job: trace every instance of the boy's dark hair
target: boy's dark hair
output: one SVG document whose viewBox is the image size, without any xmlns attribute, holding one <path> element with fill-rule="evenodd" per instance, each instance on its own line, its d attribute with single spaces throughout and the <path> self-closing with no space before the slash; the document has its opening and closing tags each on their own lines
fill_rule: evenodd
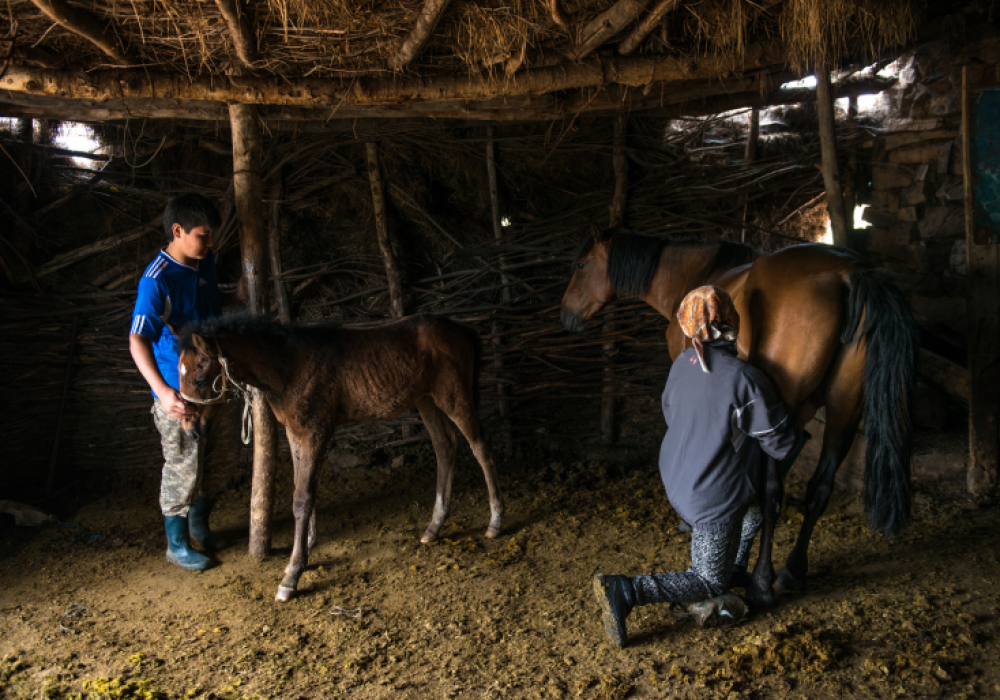
<svg viewBox="0 0 1000 700">
<path fill-rule="evenodd" d="M 164 213 L 163 222 L 164 230 L 168 243 L 173 241 L 173 225 L 178 222 L 186 233 L 199 226 L 206 226 L 216 230 L 221 224 L 221 217 L 215 205 L 202 195 L 195 193 L 188 193 L 173 198 L 167 203 Z"/>
</svg>

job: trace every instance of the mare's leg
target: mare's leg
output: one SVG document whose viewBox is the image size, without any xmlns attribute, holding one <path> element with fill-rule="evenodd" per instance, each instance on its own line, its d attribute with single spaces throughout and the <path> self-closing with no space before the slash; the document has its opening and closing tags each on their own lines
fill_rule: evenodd
<svg viewBox="0 0 1000 700">
<path fill-rule="evenodd" d="M 291 557 L 275 598 L 276 601 L 283 602 L 289 600 L 295 593 L 299 579 L 307 564 L 309 553 L 309 536 L 310 522 L 314 523 L 314 502 L 317 480 L 318 465 L 329 439 L 329 435 L 299 436 L 297 440 L 299 457 L 295 469 L 295 484 L 293 500 L 294 530 L 294 543 Z"/>
<path fill-rule="evenodd" d="M 474 455 L 482 468 L 487 484 L 490 503 L 491 517 L 486 535 L 489 539 L 497 537 L 501 532 L 504 503 L 500 490 L 496 466 L 486 446 L 470 390 L 449 405 L 441 406 L 462 433 L 469 443 Z"/>
<path fill-rule="evenodd" d="M 293 479 L 297 484 L 299 469 L 301 449 L 299 442 L 290 429 L 286 428 L 286 434 L 289 442 L 293 465 Z M 311 553 L 317 539 L 316 530 L 316 513 L 314 508 L 309 520 L 307 543 L 307 555 Z"/>
<path fill-rule="evenodd" d="M 808 570 L 808 546 L 817 521 L 826 509 L 834 487 L 835 474 L 852 446 L 861 417 L 862 407 L 862 386 L 866 353 L 852 345 L 842 349 L 837 359 L 826 395 L 826 423 L 821 454 L 817 468 L 808 484 L 804 508 L 804 520 L 797 539 L 796 544 L 778 578 L 778 585 L 785 590 L 801 591 L 805 589 Z"/>
<path fill-rule="evenodd" d="M 764 454 L 761 466 L 761 484 L 758 490 L 760 497 L 762 514 L 761 535 L 759 555 L 753 572 L 752 583 L 746 590 L 747 599 L 754 607 L 769 607 L 775 604 L 774 584 L 775 576 L 772 560 L 773 538 L 778 514 L 783 498 L 784 489 L 779 470 L 778 461 Z"/>
<path fill-rule="evenodd" d="M 455 435 L 444 414 L 436 405 L 430 397 L 424 397 L 416 404 L 424 424 L 430 435 L 437 460 L 437 484 L 435 504 L 431 521 L 421 539 L 424 544 L 435 541 L 449 511 L 453 473 L 457 447 Z"/>
</svg>

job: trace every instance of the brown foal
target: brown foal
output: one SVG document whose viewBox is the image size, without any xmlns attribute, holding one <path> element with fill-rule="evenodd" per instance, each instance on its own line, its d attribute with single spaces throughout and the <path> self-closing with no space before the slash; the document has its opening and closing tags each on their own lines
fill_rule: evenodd
<svg viewBox="0 0 1000 700">
<path fill-rule="evenodd" d="M 891 537 L 907 525 L 910 509 L 911 408 L 917 379 L 918 333 L 905 297 L 892 276 L 871 266 L 853 251 L 828 245 L 804 244 L 761 256 L 747 246 L 726 241 L 675 240 L 622 230 L 602 231 L 594 228 L 578 249 L 571 280 L 563 298 L 561 319 L 567 330 L 577 331 L 610 300 L 640 298 L 670 320 L 687 292 L 706 283 L 721 286 L 731 294 L 742 322 L 737 343 L 740 357 L 762 369 L 774 383 L 798 426 L 803 426 L 821 406 L 826 406 L 826 423 L 820 460 L 807 488 L 804 521 L 795 546 L 779 576 L 779 584 L 789 590 L 804 590 L 808 565 L 808 546 L 811 534 L 832 493 L 835 472 L 848 453 L 863 416 L 867 441 L 864 502 L 873 528 Z M 771 536 L 783 488 L 774 460 L 769 460 L 766 481 L 757 488 L 765 506 L 760 553 L 748 596 L 758 604 L 773 604 L 773 570 L 770 559 Z M 667 328 L 668 351 L 672 359 L 684 350 L 685 339 L 677 323 Z"/>
<path fill-rule="evenodd" d="M 416 406 L 431 438 L 438 465 L 436 499 L 431 520 L 421 540 L 426 543 L 436 539 L 449 511 L 457 443 L 449 418 L 464 435 L 483 470 L 488 488 L 491 516 L 486 536 L 492 538 L 500 534 L 503 508 L 496 467 L 486 447 L 476 409 L 480 339 L 473 330 L 447 319 L 415 315 L 371 329 L 353 329 L 335 326 L 285 326 L 243 314 L 233 314 L 187 329 L 181 338 L 180 376 L 182 394 L 204 401 L 214 399 L 227 381 L 259 387 L 287 434 L 294 462 L 294 543 L 291 558 L 275 599 L 284 602 L 293 596 L 315 540 L 315 499 L 318 471 L 336 427 L 349 422 L 371 422 L 395 417 Z"/>
</svg>

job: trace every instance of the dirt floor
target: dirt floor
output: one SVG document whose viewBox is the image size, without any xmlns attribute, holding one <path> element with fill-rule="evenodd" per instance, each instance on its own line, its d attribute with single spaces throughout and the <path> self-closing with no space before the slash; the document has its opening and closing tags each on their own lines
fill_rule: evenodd
<svg viewBox="0 0 1000 700">
<path fill-rule="evenodd" d="M 26 529 L 0 524 L 0 698 L 643 698 L 787 698 L 1000 697 L 1000 588 L 1000 511 L 976 507 L 938 481 L 918 483 L 914 526 L 892 543 L 869 533 L 856 496 L 840 492 L 820 524 L 812 548 L 810 591 L 781 595 L 779 605 L 732 629 L 704 630 L 673 616 L 665 605 L 638 609 L 630 619 L 631 645 L 621 652 L 608 646 L 590 586 L 594 573 L 632 573 L 685 569 L 689 563 L 689 535 L 681 535 L 652 464 L 627 469 L 607 463 L 531 462 L 502 470 L 507 506 L 506 533 L 495 542 L 484 539 L 488 516 L 485 485 L 466 448 L 456 474 L 454 511 L 441 540 L 431 547 L 418 543 L 432 508 L 434 476 L 429 447 L 410 451 L 404 466 L 324 473 L 319 502 L 319 541 L 295 601 L 283 605 L 272 602 L 292 542 L 288 469 L 282 471 L 275 555 L 261 563 L 246 557 L 247 491 L 242 489 L 220 504 L 216 528 L 236 540 L 206 573 L 188 574 L 166 563 L 155 475 L 108 473 L 95 478 L 59 514 L 67 523 Z M 784 561 L 801 517 L 794 506 L 804 484 L 793 482 L 778 536 L 778 564 Z"/>
</svg>

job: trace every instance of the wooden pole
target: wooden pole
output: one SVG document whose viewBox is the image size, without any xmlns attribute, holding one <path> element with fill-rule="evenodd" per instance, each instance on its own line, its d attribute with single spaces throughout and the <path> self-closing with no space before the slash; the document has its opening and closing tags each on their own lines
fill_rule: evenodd
<svg viewBox="0 0 1000 700">
<path fill-rule="evenodd" d="M 998 460 L 1000 456 L 1000 403 L 997 399 L 1000 356 L 1000 231 L 987 214 L 997 205 L 997 200 L 982 202 L 976 197 L 990 197 L 989 187 L 977 187 L 981 178 L 996 166 L 992 156 L 998 128 L 994 117 L 997 101 L 986 93 L 1000 91 L 995 65 L 972 66 L 963 67 L 963 139 L 967 272 L 967 324 L 969 399 L 969 464 L 967 474 L 967 489 L 975 498 L 985 500 L 994 496 L 998 482 Z"/>
<path fill-rule="evenodd" d="M 822 170 L 827 196 L 827 207 L 830 218 L 834 244 L 845 247 L 849 246 L 849 223 L 847 219 L 841 179 L 838 162 L 831 82 L 828 67 L 818 66 L 815 73 L 816 80 L 817 112 L 821 144 Z"/>
<path fill-rule="evenodd" d="M 389 58 L 389 64 L 392 69 L 398 71 L 414 60 L 419 54 L 430 38 L 435 28 L 451 0 L 425 0 L 424 4 L 413 29 L 407 37 L 397 54 Z"/>
<path fill-rule="evenodd" d="M 667 13 L 679 4 L 681 0 L 660 0 L 642 21 L 638 22 L 626 38 L 618 47 L 619 55 L 626 55 L 632 52 L 646 37 L 654 28 L 660 24 Z"/>
<path fill-rule="evenodd" d="M 628 166 L 626 153 L 627 114 L 623 113 L 614 117 L 613 154 L 613 168 L 615 176 L 615 186 L 609 213 L 609 227 L 614 228 L 624 226 L 628 176 Z M 616 429 L 616 403 L 613 395 L 614 379 L 613 358 L 617 354 L 616 343 L 612 340 L 605 341 L 602 347 L 605 358 L 603 396 L 601 400 L 600 419 L 602 441 L 605 446 L 614 445 Z M 613 309 L 608 311 L 606 320 L 602 326 L 602 334 L 612 334 L 617 330 Z"/>
<path fill-rule="evenodd" d="M 748 135 L 745 152 L 744 162 L 748 166 L 754 162 L 756 157 L 756 153 L 759 137 L 759 108 L 753 107 L 749 116 Z M 743 225 L 741 233 L 741 242 L 746 242 L 747 232 L 748 205 L 749 193 L 745 193 L 741 196 L 743 213 L 742 218 Z"/>
<path fill-rule="evenodd" d="M 289 300 L 284 283 L 279 279 L 282 269 L 280 250 L 280 240 L 284 221 L 282 216 L 284 191 L 282 178 L 279 172 L 272 189 L 270 214 L 269 239 L 269 247 L 271 274 L 274 279 L 274 292 L 278 307 L 279 320 L 283 323 L 290 323 L 291 319 Z"/>
<path fill-rule="evenodd" d="M 263 148 L 258 129 L 256 107 L 235 104 L 230 106 L 233 146 L 234 182 L 234 199 L 239 232 L 243 274 L 247 292 L 247 303 L 252 313 L 263 314 L 269 310 L 267 234 L 264 223 L 262 200 L 262 182 Z M 271 547 L 274 482 L 277 443 L 276 422 L 269 405 L 260 390 L 253 388 L 253 435 L 254 447 L 251 501 L 249 554 L 253 557 L 265 557 L 269 552 Z"/>
<path fill-rule="evenodd" d="M 491 215 L 494 237 L 498 244 L 503 241 L 503 232 L 495 156 L 494 127 L 488 125 L 486 147 L 488 178 L 491 207 Z M 497 390 L 499 401 L 499 412 L 502 423 L 502 440 L 501 451 L 508 456 L 512 453 L 511 427 L 510 422 L 511 404 L 508 385 L 498 381 Z M 493 344 L 496 348 L 494 366 L 498 379 L 503 376 L 503 358 L 499 349 L 502 344 L 501 335 L 504 327 L 495 321 L 492 326 Z M 501 272 L 502 300 L 505 307 L 511 304 L 510 278 Z M 505 270 L 505 258 L 501 255 L 500 266 L 501 270 Z"/>
<path fill-rule="evenodd" d="M 72 6 L 64 0 L 32 0 L 35 6 L 51 19 L 69 31 L 90 41 L 116 62 L 121 63 L 126 63 L 124 54 L 120 51 L 117 38 L 113 31 L 108 31 L 108 24 L 87 12 Z"/>
<path fill-rule="evenodd" d="M 404 313 L 402 287 L 399 269 L 393 252 L 389 235 L 385 206 L 384 193 L 379 164 L 378 145 L 370 142 L 366 144 L 368 173 L 372 192 L 377 237 L 387 275 L 390 300 L 391 313 L 395 317 L 402 317 Z"/>
</svg>

